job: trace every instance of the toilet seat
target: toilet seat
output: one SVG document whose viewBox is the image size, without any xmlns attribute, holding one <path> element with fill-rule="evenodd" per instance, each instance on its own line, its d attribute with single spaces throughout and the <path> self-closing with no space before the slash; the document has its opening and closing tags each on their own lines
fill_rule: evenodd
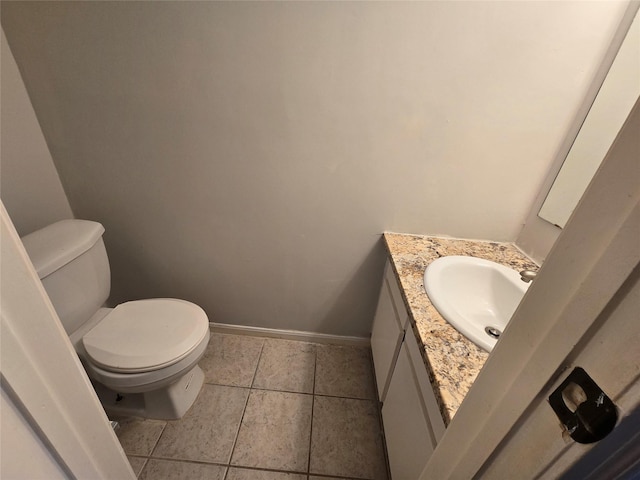
<svg viewBox="0 0 640 480">
<path fill-rule="evenodd" d="M 110 312 L 81 339 L 89 361 L 101 369 L 110 372 L 129 374 L 142 373 L 162 369 L 175 364 L 191 354 L 209 334 L 208 319 L 204 311 L 198 306 L 190 302 L 174 299 L 150 299 L 122 303 Z"/>
<path fill-rule="evenodd" d="M 164 368 L 147 372 L 135 373 L 121 373 L 109 371 L 99 367 L 85 357 L 81 357 L 83 363 L 89 374 L 90 378 L 114 391 L 122 394 L 129 393 L 137 393 L 153 391 L 164 387 L 171 384 L 179 379 L 196 366 L 205 353 L 209 342 L 209 331 L 206 336 L 192 352 L 176 363 Z"/>
</svg>

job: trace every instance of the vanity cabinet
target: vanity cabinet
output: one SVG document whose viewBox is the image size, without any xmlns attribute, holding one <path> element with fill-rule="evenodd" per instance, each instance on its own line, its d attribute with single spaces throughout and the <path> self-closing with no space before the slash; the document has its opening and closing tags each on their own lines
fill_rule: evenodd
<svg viewBox="0 0 640 480">
<path fill-rule="evenodd" d="M 426 463 L 444 432 L 445 428 L 417 341 L 391 265 L 387 261 L 384 278 L 374 322 L 371 340 L 375 371 L 382 408 L 382 415 L 391 473 L 394 480 L 411 480 L 418 479 Z"/>
</svg>

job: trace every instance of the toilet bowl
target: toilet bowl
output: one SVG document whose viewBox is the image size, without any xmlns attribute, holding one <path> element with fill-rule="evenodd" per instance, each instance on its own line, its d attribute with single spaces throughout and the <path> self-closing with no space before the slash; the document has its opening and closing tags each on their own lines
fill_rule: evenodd
<svg viewBox="0 0 640 480">
<path fill-rule="evenodd" d="M 200 307 L 188 301 L 166 298 L 140 300 L 123 303 L 113 308 L 102 307 L 110 291 L 110 271 L 102 236 L 104 229 L 99 223 L 80 220 L 64 220 L 27 235 L 22 240 L 65 329 L 107 413 L 113 415 L 131 415 L 161 419 L 176 419 L 182 417 L 194 402 L 203 384 L 204 374 L 197 364 L 205 352 L 210 337 L 208 317 Z"/>
</svg>

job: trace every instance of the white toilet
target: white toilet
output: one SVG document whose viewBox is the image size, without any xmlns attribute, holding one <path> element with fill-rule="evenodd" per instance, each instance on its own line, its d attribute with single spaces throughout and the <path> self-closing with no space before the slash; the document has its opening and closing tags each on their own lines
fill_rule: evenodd
<svg viewBox="0 0 640 480">
<path fill-rule="evenodd" d="M 104 229 L 100 223 L 84 220 L 63 220 L 21 238 L 25 247 L 72 343 L 82 362 L 107 413 L 113 415 L 139 416 L 160 419 L 176 419 L 182 417 L 194 402 L 203 384 L 204 374 L 197 364 L 205 352 L 210 337 L 208 317 L 200 307 L 190 302 L 174 299 L 152 299 L 127 302 L 112 308 L 103 308 L 110 291 L 110 269 L 102 237 Z"/>
</svg>

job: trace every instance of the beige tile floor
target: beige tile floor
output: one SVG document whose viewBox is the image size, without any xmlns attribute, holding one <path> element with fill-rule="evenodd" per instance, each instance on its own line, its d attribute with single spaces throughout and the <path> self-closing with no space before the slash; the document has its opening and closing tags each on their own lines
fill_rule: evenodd
<svg viewBox="0 0 640 480">
<path fill-rule="evenodd" d="M 139 479 L 285 480 L 387 479 L 387 470 L 370 351 L 366 348 L 325 345 L 260 337 L 212 334 L 208 350 L 199 364 L 205 373 L 205 383 L 195 403 L 182 419 L 175 421 L 120 419 L 118 437 Z"/>
</svg>

